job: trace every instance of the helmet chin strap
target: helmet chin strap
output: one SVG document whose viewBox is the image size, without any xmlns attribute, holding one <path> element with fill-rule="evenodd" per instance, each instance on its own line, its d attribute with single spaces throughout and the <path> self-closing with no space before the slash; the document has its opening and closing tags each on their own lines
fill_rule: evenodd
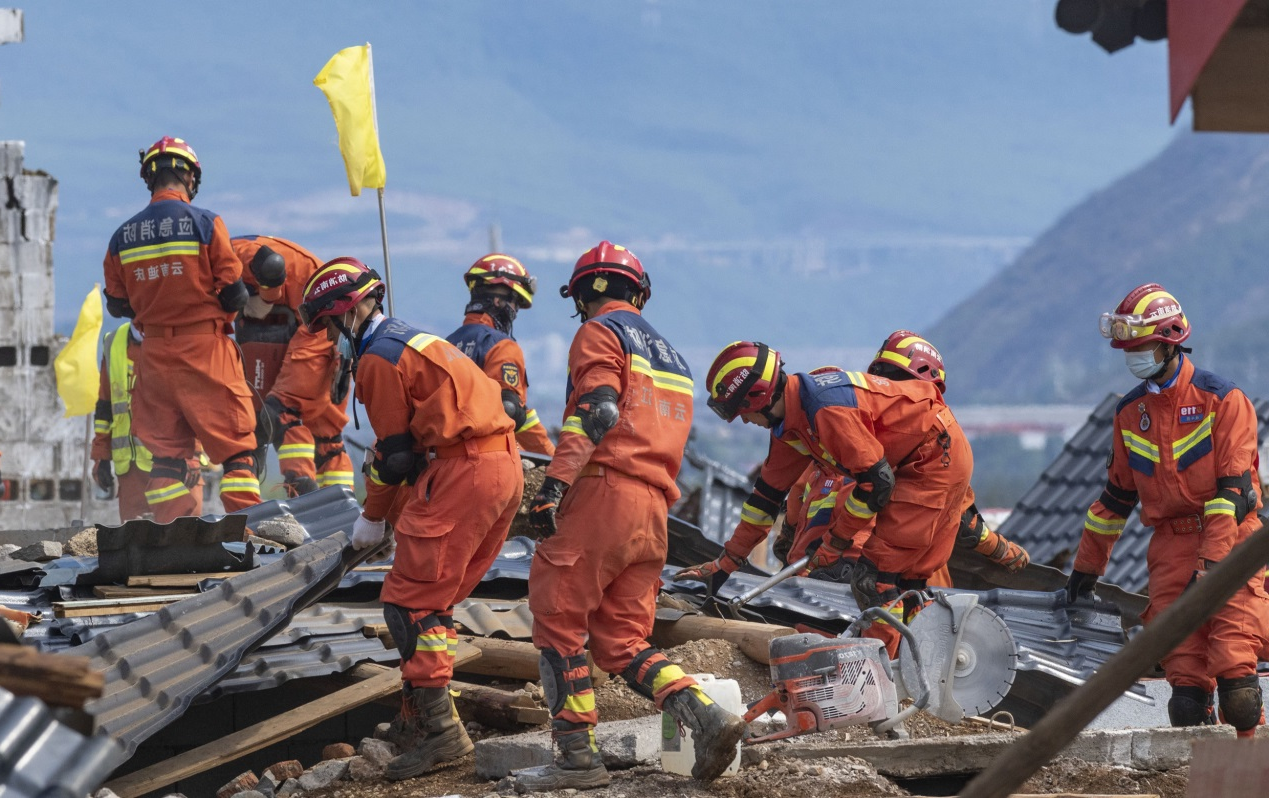
<svg viewBox="0 0 1269 798">
<path fill-rule="evenodd" d="M 496 329 L 512 337 L 513 323 L 518 313 L 518 308 L 513 300 L 507 300 L 500 297 L 486 294 L 474 294 L 465 309 L 465 313 L 483 313 L 489 315 L 493 321 Z"/>
<path fill-rule="evenodd" d="M 770 404 L 758 411 L 768 423 L 771 429 L 779 425 L 784 419 L 783 415 L 777 417 L 770 410 L 782 399 L 787 379 L 782 370 L 779 375 L 777 387 Z"/>
</svg>

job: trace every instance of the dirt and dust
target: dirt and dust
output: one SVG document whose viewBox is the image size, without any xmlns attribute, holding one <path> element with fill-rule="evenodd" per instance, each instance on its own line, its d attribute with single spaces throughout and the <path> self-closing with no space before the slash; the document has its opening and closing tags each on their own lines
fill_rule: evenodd
<svg viewBox="0 0 1269 798">
<path fill-rule="evenodd" d="M 1048 793 L 1059 792 L 1094 795 L 1126 795 L 1155 794 L 1165 798 L 1186 798 L 1189 768 L 1183 767 L 1168 771 L 1142 771 L 1124 767 L 1097 765 L 1070 759 L 1059 759 L 1042 769 L 1019 789 L 1019 793 Z"/>
<path fill-rule="evenodd" d="M 88 527 L 75 535 L 67 542 L 64 548 L 64 556 L 81 557 L 98 556 L 97 539 L 97 527 Z"/>
<path fill-rule="evenodd" d="M 521 504 L 513 520 L 508 534 L 508 538 L 519 536 L 531 536 L 528 531 L 528 516 L 529 504 L 540 488 L 545 479 L 545 468 L 540 466 L 524 471 L 524 486 Z"/>
</svg>

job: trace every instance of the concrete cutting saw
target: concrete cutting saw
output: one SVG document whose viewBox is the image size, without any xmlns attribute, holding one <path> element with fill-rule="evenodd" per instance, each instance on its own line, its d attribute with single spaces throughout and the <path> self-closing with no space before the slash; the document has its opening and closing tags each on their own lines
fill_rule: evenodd
<svg viewBox="0 0 1269 798">
<path fill-rule="evenodd" d="M 868 724 L 879 737 L 898 736 L 901 723 L 921 708 L 952 724 L 990 711 L 1004 698 L 1013 683 L 1018 656 L 1016 643 L 1004 622 L 992 610 L 978 605 L 976 595 L 935 592 L 917 594 L 926 605 L 907 626 L 881 607 L 868 609 L 837 639 L 814 634 L 796 634 L 773 639 L 770 644 L 770 670 L 774 690 L 754 705 L 744 717 L 750 723 L 768 712 L 783 712 L 787 727 L 768 734 L 747 739 L 747 743 L 758 743 L 847 726 Z M 882 620 L 898 629 L 902 639 L 897 661 L 888 660 L 882 641 L 855 636 L 866 621 Z M 912 699 L 912 704 L 900 710 L 901 701 Z"/>
</svg>

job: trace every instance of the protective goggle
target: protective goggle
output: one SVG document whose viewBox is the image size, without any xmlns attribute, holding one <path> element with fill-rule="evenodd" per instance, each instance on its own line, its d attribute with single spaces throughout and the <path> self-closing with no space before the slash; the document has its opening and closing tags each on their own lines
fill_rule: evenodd
<svg viewBox="0 0 1269 798">
<path fill-rule="evenodd" d="M 1173 311 L 1150 315 L 1134 314 L 1102 313 L 1099 322 L 1099 327 L 1101 334 L 1104 338 L 1120 341 L 1129 341 L 1143 334 L 1143 328 L 1155 326 L 1171 318 L 1181 315 L 1180 308 Z"/>
</svg>

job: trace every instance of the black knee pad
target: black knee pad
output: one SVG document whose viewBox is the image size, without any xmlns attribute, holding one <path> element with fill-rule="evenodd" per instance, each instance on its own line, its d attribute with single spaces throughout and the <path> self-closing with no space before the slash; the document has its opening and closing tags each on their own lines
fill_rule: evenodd
<svg viewBox="0 0 1269 798">
<path fill-rule="evenodd" d="M 557 715 L 564 709 L 566 698 L 570 695 L 577 695 L 592 689 L 589 667 L 585 653 L 564 658 L 557 650 L 547 648 L 540 651 L 539 669 L 546 702 L 552 715 Z"/>
<path fill-rule="evenodd" d="M 431 613 L 416 621 L 411 621 L 409 609 L 385 601 L 384 606 L 385 623 L 401 657 L 402 663 L 409 661 L 413 656 L 417 648 L 418 638 L 423 629 L 444 624 L 442 620 Z"/>
<path fill-rule="evenodd" d="M 184 459 L 178 458 L 153 457 L 150 474 L 151 478 L 169 478 L 184 482 L 187 470 L 187 464 Z"/>
<path fill-rule="evenodd" d="M 1217 689 L 1222 719 L 1239 731 L 1245 731 L 1255 728 L 1259 723 L 1262 716 L 1263 707 L 1261 691 L 1258 677 L 1253 674 L 1242 677 L 1217 679 Z"/>
<path fill-rule="evenodd" d="M 622 672 L 621 676 L 633 690 L 649 699 L 654 701 L 654 693 L 652 687 L 656 676 L 659 671 L 670 664 L 667 659 L 650 667 L 641 681 L 638 677 L 639 671 L 647 660 L 653 656 L 661 653 L 661 649 L 651 646 L 638 653 Z"/>
<path fill-rule="evenodd" d="M 257 473 L 257 463 L 254 450 L 247 450 L 234 455 L 229 458 L 222 464 L 223 470 L 226 473 L 236 470 L 245 470 L 255 474 Z"/>
<path fill-rule="evenodd" d="M 1193 686 L 1173 686 L 1172 695 L 1168 703 L 1168 712 L 1171 725 L 1175 727 L 1206 725 L 1212 725 L 1215 721 L 1212 706 L 1212 694 L 1202 688 Z"/>
</svg>

